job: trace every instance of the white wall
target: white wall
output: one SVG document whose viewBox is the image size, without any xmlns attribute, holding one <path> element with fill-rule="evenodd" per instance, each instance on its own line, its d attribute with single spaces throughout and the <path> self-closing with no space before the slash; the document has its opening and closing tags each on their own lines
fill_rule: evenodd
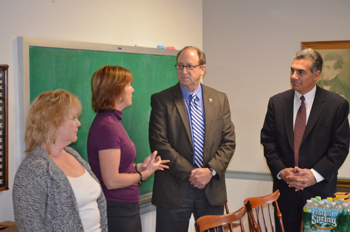
<svg viewBox="0 0 350 232">
<path fill-rule="evenodd" d="M 14 175 L 24 155 L 23 132 L 23 112 L 21 100 L 23 96 L 22 86 L 23 82 L 19 74 L 18 59 L 17 36 L 23 36 L 97 43 L 124 45 L 133 46 L 138 43 L 148 47 L 156 47 L 157 45 L 174 46 L 179 49 L 187 45 L 194 45 L 202 48 L 202 1 L 198 0 L 189 1 L 183 0 L 172 1 L 168 0 L 134 0 L 130 1 L 118 0 L 111 1 L 107 0 L 33 0 L 29 1 L 23 0 L 1 0 L 0 20 L 1 24 L 0 35 L 0 64 L 9 64 L 9 185 L 10 191 L 0 192 L 0 221 L 14 220 L 12 205 L 12 190 Z M 150 213 L 150 220 L 154 220 L 154 216 Z M 147 228 L 143 231 L 151 231 Z"/>
<path fill-rule="evenodd" d="M 269 97 L 290 88 L 289 79 L 290 67 L 294 54 L 301 49 L 301 41 L 350 40 L 349 20 L 350 1 L 346 0 L 331 1 L 327 0 L 308 0 L 282 1 L 278 0 L 256 1 L 250 0 L 244 1 L 234 0 L 211 1 L 205 0 L 203 4 L 203 46 L 207 56 L 207 74 L 203 82 L 228 94 L 232 113 L 232 119 L 236 127 L 237 141 L 237 148 L 229 168 L 231 170 L 257 172 L 269 172 L 265 163 L 262 146 L 260 144 L 260 133 L 266 112 Z M 350 178 L 350 158 L 340 170 L 340 176 Z"/>
</svg>

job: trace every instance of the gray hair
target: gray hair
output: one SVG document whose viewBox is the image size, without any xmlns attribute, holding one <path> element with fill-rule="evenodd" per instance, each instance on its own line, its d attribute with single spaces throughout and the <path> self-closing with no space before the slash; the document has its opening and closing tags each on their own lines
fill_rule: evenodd
<svg viewBox="0 0 350 232">
<path fill-rule="evenodd" d="M 299 60 L 304 59 L 308 59 L 312 60 L 312 64 L 310 69 L 312 73 L 313 73 L 319 70 L 320 72 L 322 71 L 323 61 L 323 60 L 320 54 L 316 51 L 311 48 L 307 48 L 300 51 L 295 54 L 294 59 Z"/>
</svg>

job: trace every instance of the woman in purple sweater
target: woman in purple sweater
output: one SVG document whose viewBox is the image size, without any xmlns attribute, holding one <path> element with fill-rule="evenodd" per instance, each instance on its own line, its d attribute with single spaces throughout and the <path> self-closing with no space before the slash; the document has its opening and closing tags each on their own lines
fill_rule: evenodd
<svg viewBox="0 0 350 232">
<path fill-rule="evenodd" d="M 89 162 L 93 171 L 101 183 L 103 191 L 107 200 L 107 207 L 108 227 L 110 232 L 120 231 L 137 232 L 142 231 L 141 226 L 141 222 L 138 202 L 140 198 L 139 193 L 138 184 L 145 180 L 157 170 L 162 170 L 169 167 L 164 164 L 170 162 L 167 160 L 161 160 L 156 151 L 145 159 L 142 163 L 134 164 L 134 160 L 136 156 L 136 148 L 134 143 L 130 139 L 121 122 L 123 109 L 132 104 L 132 93 L 135 91 L 131 85 L 133 78 L 131 72 L 123 67 L 106 65 L 97 70 L 93 75 L 91 80 L 92 100 L 92 104 L 93 110 L 97 113 L 89 131 L 87 146 Z"/>
</svg>

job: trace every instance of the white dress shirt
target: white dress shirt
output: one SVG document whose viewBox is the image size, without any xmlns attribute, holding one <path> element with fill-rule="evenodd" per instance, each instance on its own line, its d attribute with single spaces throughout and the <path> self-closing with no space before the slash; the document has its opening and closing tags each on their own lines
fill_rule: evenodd
<svg viewBox="0 0 350 232">
<path fill-rule="evenodd" d="M 306 98 L 305 99 L 304 101 L 306 109 L 306 125 L 308 121 L 308 120 L 312 107 L 316 92 L 316 84 L 313 89 L 307 93 L 303 95 Z M 296 116 L 301 104 L 301 100 L 300 98 L 302 95 L 297 91 L 295 91 L 294 98 L 293 118 L 293 130 L 294 128 Z M 311 169 L 311 171 L 313 174 L 315 178 L 317 183 L 325 179 L 316 171 L 317 170 Z M 279 175 L 281 173 L 279 172 L 277 176 L 278 179 L 281 179 Z"/>
</svg>

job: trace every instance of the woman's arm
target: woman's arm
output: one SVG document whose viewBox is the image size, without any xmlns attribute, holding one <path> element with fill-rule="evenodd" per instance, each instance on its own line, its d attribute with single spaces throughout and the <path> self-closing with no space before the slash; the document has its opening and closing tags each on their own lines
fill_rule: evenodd
<svg viewBox="0 0 350 232">
<path fill-rule="evenodd" d="M 99 156 L 100 168 L 103 181 L 105 185 L 108 189 L 112 189 L 128 187 L 141 181 L 140 175 L 137 173 L 119 173 L 120 157 L 121 154 L 120 149 L 109 149 L 105 150 L 99 150 Z M 137 166 L 138 170 L 142 175 L 144 181 L 153 173 L 158 170 L 163 170 L 168 167 L 162 164 L 169 161 L 162 161 L 159 155 L 156 159 L 157 152 L 155 151 L 153 154 L 146 158 L 142 164 Z"/>
</svg>

